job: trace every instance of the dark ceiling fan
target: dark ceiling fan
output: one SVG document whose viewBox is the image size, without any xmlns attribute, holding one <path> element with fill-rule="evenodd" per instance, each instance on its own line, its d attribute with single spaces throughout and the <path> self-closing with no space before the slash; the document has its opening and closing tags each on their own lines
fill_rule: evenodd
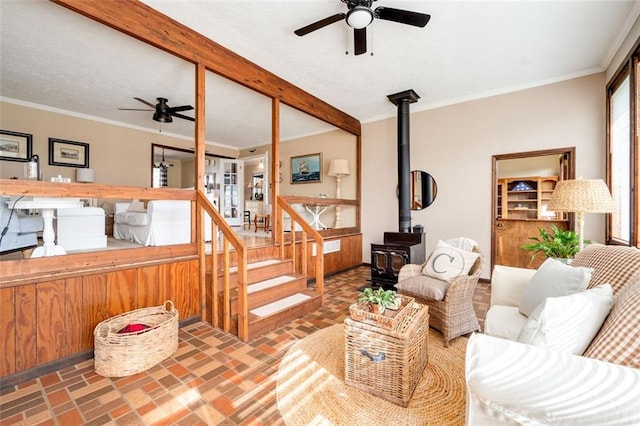
<svg viewBox="0 0 640 426">
<path fill-rule="evenodd" d="M 177 113 L 181 111 L 193 110 L 194 109 L 191 105 L 186 105 L 175 107 L 170 107 L 167 103 L 168 99 L 160 97 L 156 98 L 158 102 L 155 106 L 153 104 L 140 98 L 134 97 L 134 99 L 147 105 L 153 109 L 142 109 L 120 108 L 118 110 L 141 111 L 155 111 L 153 115 L 153 120 L 164 123 L 169 123 L 173 121 L 172 117 L 180 118 L 191 121 L 195 121 L 194 118 Z"/>
<path fill-rule="evenodd" d="M 347 24 L 354 29 L 354 54 L 359 55 L 367 52 L 367 39 L 366 28 L 372 23 L 374 18 L 420 27 L 425 27 L 430 19 L 430 15 L 421 13 L 379 6 L 374 10 L 371 9 L 372 3 L 377 0 L 341 0 L 349 9 L 347 13 L 339 13 L 329 17 L 325 18 L 294 31 L 297 36 L 303 36 L 314 31 L 344 19 Z"/>
</svg>

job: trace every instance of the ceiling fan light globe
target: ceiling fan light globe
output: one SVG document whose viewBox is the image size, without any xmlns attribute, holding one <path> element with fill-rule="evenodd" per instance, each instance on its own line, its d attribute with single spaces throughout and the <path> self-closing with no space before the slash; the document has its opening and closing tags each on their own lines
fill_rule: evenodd
<svg viewBox="0 0 640 426">
<path fill-rule="evenodd" d="M 362 6 L 356 6 L 348 12 L 346 17 L 346 21 L 349 26 L 356 29 L 360 29 L 365 28 L 373 21 L 374 17 L 373 12 L 369 8 Z"/>
<path fill-rule="evenodd" d="M 170 114 L 165 112 L 155 112 L 153 116 L 153 120 L 159 122 L 164 123 L 168 123 L 172 122 L 172 118 Z"/>
</svg>

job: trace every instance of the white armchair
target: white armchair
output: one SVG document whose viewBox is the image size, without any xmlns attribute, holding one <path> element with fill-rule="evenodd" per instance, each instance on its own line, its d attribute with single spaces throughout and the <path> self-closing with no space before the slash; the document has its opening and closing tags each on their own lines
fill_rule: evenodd
<svg viewBox="0 0 640 426">
<path fill-rule="evenodd" d="M 148 246 L 155 246 L 175 244 L 186 244 L 191 242 L 191 202 L 182 200 L 153 200 L 148 202 L 146 209 L 142 202 L 136 201 L 129 203 L 115 203 L 114 227 L 113 231 L 115 239 L 122 239 Z"/>
</svg>

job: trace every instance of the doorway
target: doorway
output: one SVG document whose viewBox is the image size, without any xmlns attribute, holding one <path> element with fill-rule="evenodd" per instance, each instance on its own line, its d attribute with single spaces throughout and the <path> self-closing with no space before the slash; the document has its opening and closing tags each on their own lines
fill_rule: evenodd
<svg viewBox="0 0 640 426">
<path fill-rule="evenodd" d="M 575 147 L 495 155 L 492 156 L 492 220 L 491 243 L 491 265 L 502 265 L 526 268 L 536 268 L 545 260 L 539 255 L 532 262 L 530 253 L 520 248 L 531 237 L 538 235 L 538 228 L 549 229 L 552 224 L 562 229 L 573 229 L 573 214 L 565 214 L 548 212 L 546 205 L 557 180 L 575 179 Z"/>
</svg>

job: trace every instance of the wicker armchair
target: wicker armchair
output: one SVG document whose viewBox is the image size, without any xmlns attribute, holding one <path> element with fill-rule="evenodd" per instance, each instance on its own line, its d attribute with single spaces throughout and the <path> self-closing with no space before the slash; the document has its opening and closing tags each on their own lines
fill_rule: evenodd
<svg viewBox="0 0 640 426">
<path fill-rule="evenodd" d="M 481 329 L 472 302 L 475 289 L 484 265 L 484 257 L 476 245 L 472 251 L 480 254 L 467 275 L 454 278 L 449 285 L 442 300 L 435 300 L 410 292 L 398 288 L 398 293 L 416 298 L 416 302 L 429 306 L 430 326 L 443 333 L 445 347 L 449 346 L 449 341 L 456 337 Z M 429 257 L 422 265 L 410 264 L 405 265 L 399 270 L 398 283 L 409 278 L 422 276 L 422 270 L 430 259 Z M 426 280 L 431 278 L 424 276 Z"/>
</svg>

